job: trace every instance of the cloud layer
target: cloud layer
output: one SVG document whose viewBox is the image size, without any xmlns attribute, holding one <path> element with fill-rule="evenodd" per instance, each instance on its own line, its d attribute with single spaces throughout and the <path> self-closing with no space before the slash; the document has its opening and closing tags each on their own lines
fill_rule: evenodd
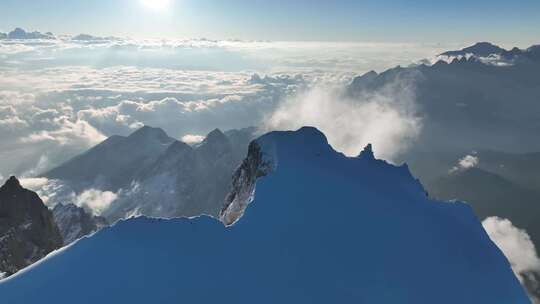
<svg viewBox="0 0 540 304">
<path fill-rule="evenodd" d="M 316 125 L 329 132 L 336 147 L 350 153 L 357 152 L 365 141 L 373 141 L 381 156 L 390 156 L 397 152 L 389 152 L 390 142 L 399 142 L 400 147 L 392 150 L 403 149 L 404 136 L 414 135 L 417 123 L 410 119 L 408 112 L 391 104 L 394 97 L 389 94 L 368 97 L 357 106 L 337 95 L 322 96 L 328 87 L 343 86 L 358 74 L 371 69 L 384 69 L 399 64 L 409 64 L 415 60 L 439 52 L 440 46 L 406 44 L 299 42 L 221 41 L 202 39 L 178 40 L 138 40 L 110 37 L 98 37 L 89 35 L 38 37 L 33 34 L 27 39 L 0 39 L 0 160 L 0 176 L 13 174 L 32 177 L 74 156 L 113 134 L 125 135 L 145 124 L 164 128 L 171 136 L 195 142 L 214 128 L 227 129 L 261 125 L 264 119 L 273 113 L 272 125 L 283 128 L 297 127 L 281 114 L 293 103 L 292 111 L 298 112 L 305 107 L 304 100 L 313 98 L 315 103 L 322 105 L 323 100 L 337 100 L 338 107 L 329 117 L 340 116 L 340 128 L 345 128 L 347 135 L 339 139 L 323 117 L 305 115 L 302 123 Z M 363 124 L 350 124 L 345 121 L 353 118 L 338 114 L 351 109 L 362 118 Z M 361 139 L 350 145 L 344 145 L 345 140 L 362 129 Z M 388 130 L 386 122 L 400 129 L 395 133 Z M 371 137 L 366 136 L 368 129 L 378 134 Z"/>
<path fill-rule="evenodd" d="M 474 153 L 471 155 L 467 155 L 462 158 L 458 160 L 458 162 L 455 166 L 450 169 L 449 173 L 453 173 L 461 171 L 465 171 L 471 168 L 477 167 L 479 163 L 480 160 L 478 156 Z"/>
</svg>

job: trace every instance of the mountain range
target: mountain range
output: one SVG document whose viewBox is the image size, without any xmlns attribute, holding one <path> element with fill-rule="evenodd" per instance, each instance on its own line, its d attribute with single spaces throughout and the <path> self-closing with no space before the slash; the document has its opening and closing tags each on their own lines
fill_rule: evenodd
<svg viewBox="0 0 540 304">
<path fill-rule="evenodd" d="M 195 216 L 206 214 L 217 217 L 221 209 L 222 202 L 230 183 L 230 177 L 247 152 L 247 146 L 254 136 L 255 128 L 249 128 L 224 132 L 217 129 L 209 133 L 202 143 L 192 146 L 169 137 L 162 129 L 145 126 L 126 137 L 112 136 L 86 152 L 43 174 L 44 177 L 61 181 L 67 184 L 78 193 L 88 189 L 97 189 L 101 191 L 111 191 L 118 194 L 118 198 L 101 214 L 110 222 L 136 215 L 168 218 L 182 216 Z"/>
<path fill-rule="evenodd" d="M 436 155 L 440 153 L 459 153 L 472 150 L 489 150 L 524 153 L 540 151 L 540 144 L 536 136 L 540 130 L 540 104 L 537 99 L 540 94 L 540 47 L 534 46 L 524 50 L 516 49 L 502 53 L 512 55 L 511 60 L 495 61 L 483 61 L 486 50 L 500 50 L 495 45 L 478 44 L 457 52 L 465 53 L 474 52 L 478 54 L 470 57 L 456 58 L 450 62 L 441 59 L 434 64 L 421 64 L 408 67 L 396 67 L 380 73 L 370 72 L 354 79 L 348 89 L 348 94 L 357 97 L 373 93 L 391 86 L 408 86 L 414 89 L 417 112 L 422 121 L 422 131 L 414 146 L 401 158 L 407 162 L 417 153 L 428 152 Z M 358 102 L 362 102 L 363 98 L 357 98 Z M 418 172 L 421 178 L 424 173 Z"/>
<path fill-rule="evenodd" d="M 504 256 L 489 238 L 467 204 L 429 200 L 422 186 L 411 174 L 406 166 L 397 167 L 375 158 L 370 146 L 357 157 L 349 158 L 331 148 L 324 135 L 314 128 L 303 128 L 294 132 L 271 132 L 251 142 L 247 156 L 233 176 L 226 201 L 220 214 L 232 223 L 228 228 L 213 218 L 205 217 L 164 220 L 141 217 L 122 221 L 72 245 L 0 284 L 2 300 L 12 303 L 33 303 L 46 299 L 54 299 L 55 303 L 72 303 L 75 297 L 79 303 L 125 302 L 134 303 L 160 303 L 233 301 L 237 303 L 353 303 L 530 303 Z"/>
</svg>

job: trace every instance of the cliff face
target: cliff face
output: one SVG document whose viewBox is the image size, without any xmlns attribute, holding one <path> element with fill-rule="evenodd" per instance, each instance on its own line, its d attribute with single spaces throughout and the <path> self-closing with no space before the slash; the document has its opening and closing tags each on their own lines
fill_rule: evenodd
<svg viewBox="0 0 540 304">
<path fill-rule="evenodd" d="M 37 261 L 52 251 L 61 247 L 63 243 L 62 237 L 51 213 L 36 193 L 23 188 L 15 177 L 11 177 L 0 189 L 0 272 L 4 276 L 8 276 Z"/>
<path fill-rule="evenodd" d="M 57 204 L 52 211 L 55 221 L 59 228 L 64 241 L 64 245 L 68 245 L 75 241 L 100 229 L 108 225 L 108 224 L 105 218 L 93 215 L 89 213 L 84 209 L 73 204 Z"/>
<path fill-rule="evenodd" d="M 227 195 L 225 199 L 224 205 L 220 213 L 220 220 L 227 226 L 233 225 L 243 214 L 248 204 L 252 202 L 254 198 L 255 187 L 257 179 L 266 175 L 271 171 L 273 164 L 271 160 L 265 158 L 258 143 L 254 140 L 249 146 L 248 155 L 233 175 L 231 190 Z"/>
</svg>

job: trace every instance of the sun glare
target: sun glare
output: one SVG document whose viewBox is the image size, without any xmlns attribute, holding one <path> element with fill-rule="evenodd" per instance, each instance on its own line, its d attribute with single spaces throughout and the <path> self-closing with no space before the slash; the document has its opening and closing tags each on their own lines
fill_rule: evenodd
<svg viewBox="0 0 540 304">
<path fill-rule="evenodd" d="M 141 2 L 144 6 L 153 10 L 160 11 L 167 9 L 170 5 L 172 1 L 173 0 L 140 0 Z"/>
</svg>

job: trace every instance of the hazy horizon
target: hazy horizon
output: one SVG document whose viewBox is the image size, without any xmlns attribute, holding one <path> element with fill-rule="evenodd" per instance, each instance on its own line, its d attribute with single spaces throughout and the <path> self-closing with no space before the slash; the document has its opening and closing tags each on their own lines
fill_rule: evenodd
<svg viewBox="0 0 540 304">
<path fill-rule="evenodd" d="M 471 3 L 463 0 L 456 1 L 451 6 L 424 0 L 412 4 L 404 0 L 392 1 L 388 0 L 382 1 L 368 0 L 363 1 L 341 0 L 329 2 L 300 0 L 290 1 L 255 1 L 237 0 L 224 2 L 216 0 L 195 1 L 191 0 L 139 0 L 51 1 L 40 0 L 26 1 L 2 0 L 3 9 L 0 13 L 0 33 L 18 27 L 39 31 L 73 35 L 84 33 L 101 36 L 111 36 L 130 37 L 138 39 L 153 38 L 180 39 L 204 37 L 219 40 L 229 39 L 287 41 L 354 41 L 369 42 L 454 43 L 463 45 L 478 41 L 490 41 L 507 47 L 512 46 L 525 47 L 539 42 L 540 28 L 540 2 L 531 0 L 522 0 L 513 2 L 480 0 Z"/>
</svg>

